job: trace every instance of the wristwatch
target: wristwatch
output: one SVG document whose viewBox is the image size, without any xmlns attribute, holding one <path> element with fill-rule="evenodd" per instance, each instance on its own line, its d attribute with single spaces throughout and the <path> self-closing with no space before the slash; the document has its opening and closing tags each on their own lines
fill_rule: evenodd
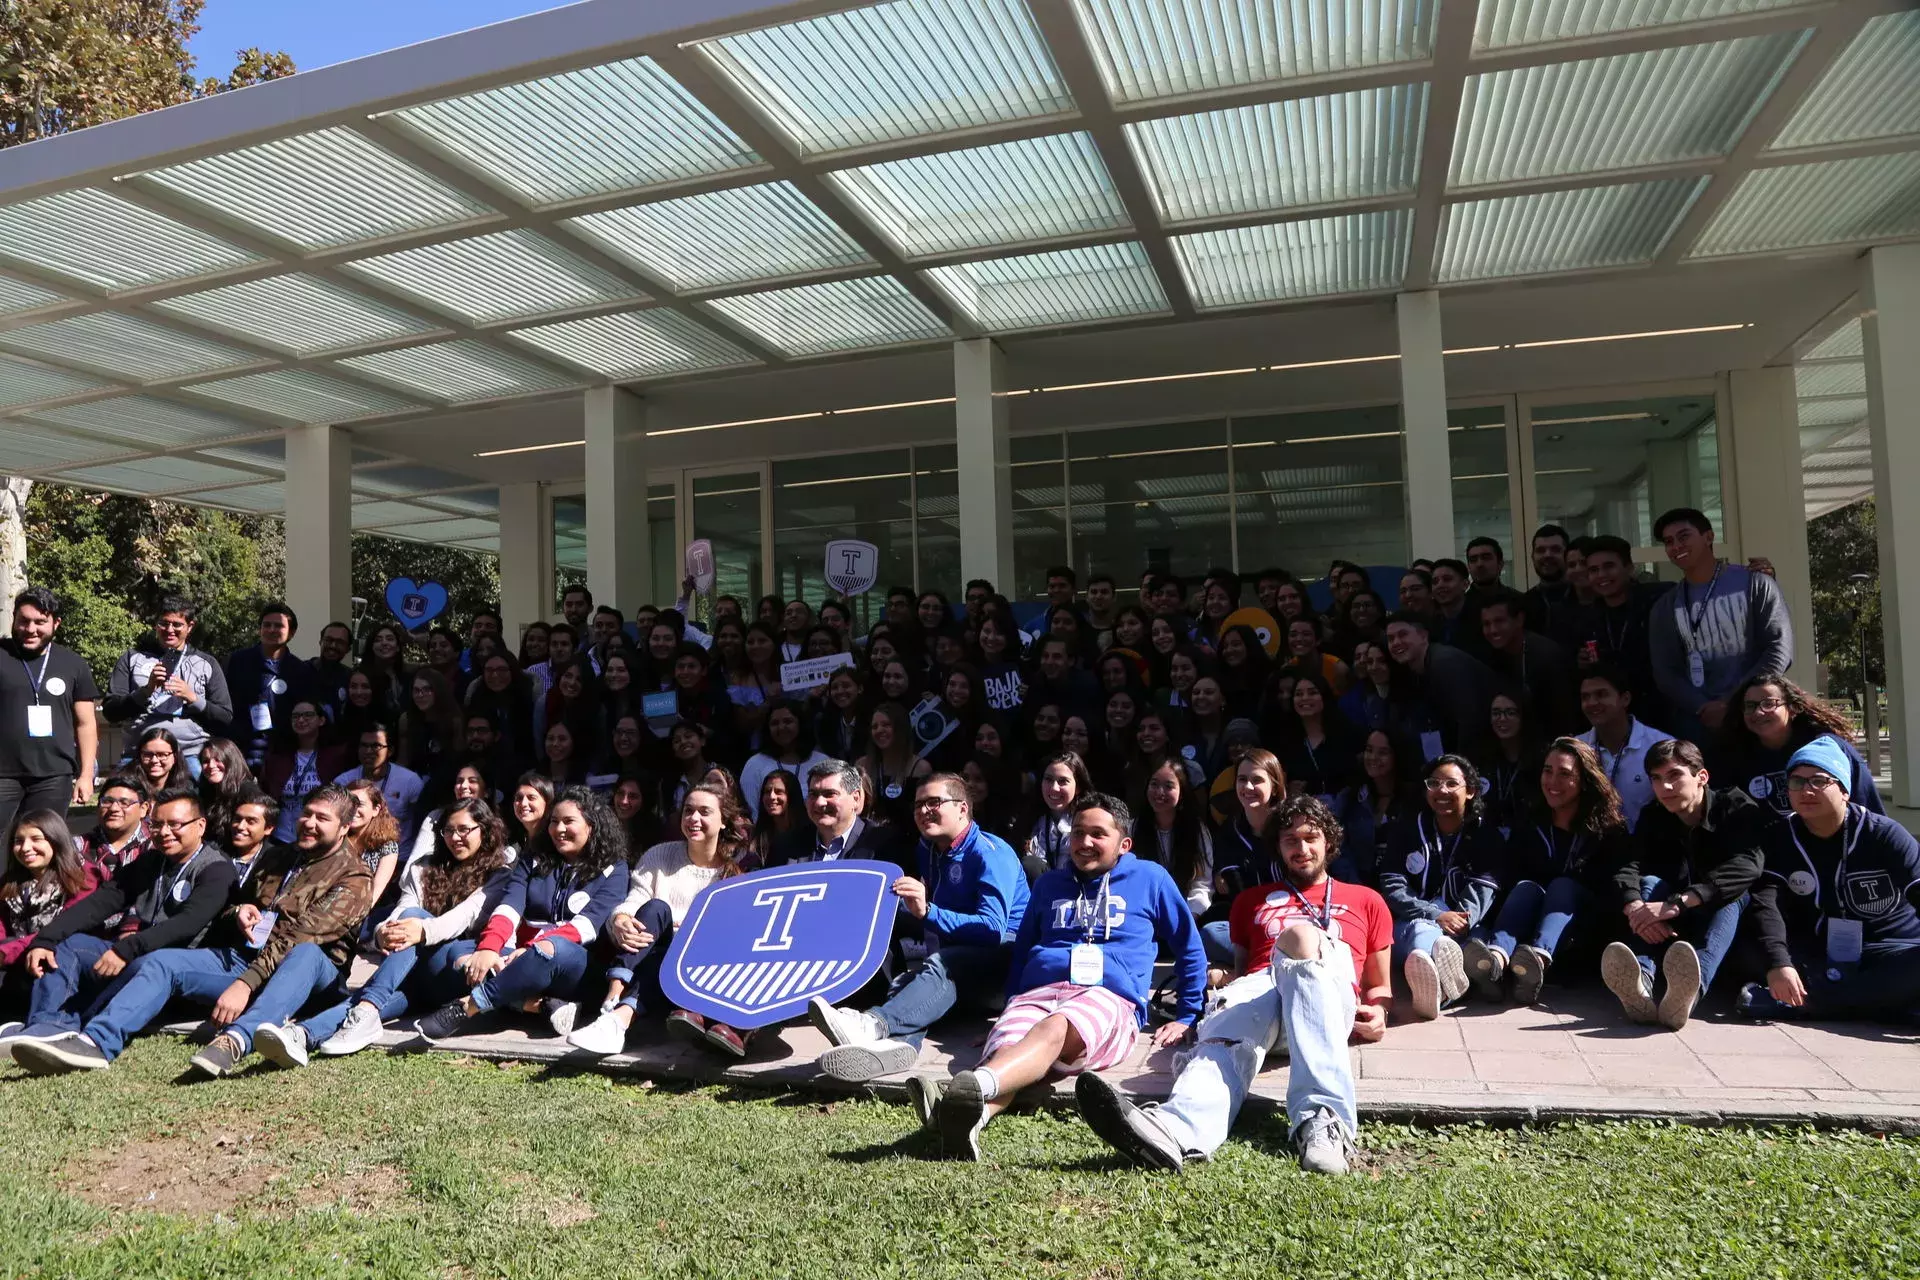
<svg viewBox="0 0 1920 1280">
<path fill-rule="evenodd" d="M 1688 909 L 1698 904 L 1687 901 L 1691 890 L 1684 890 L 1679 894 L 1674 896 L 1672 900 L 1676 906 L 1683 910 Z"/>
</svg>

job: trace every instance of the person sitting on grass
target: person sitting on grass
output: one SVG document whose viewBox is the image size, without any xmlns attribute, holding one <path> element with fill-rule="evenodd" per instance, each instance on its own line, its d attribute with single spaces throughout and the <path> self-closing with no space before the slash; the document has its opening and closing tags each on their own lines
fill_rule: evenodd
<svg viewBox="0 0 1920 1280">
<path fill-rule="evenodd" d="M 1469 985 L 1460 942 L 1487 914 L 1500 890 L 1500 873 L 1505 861 L 1505 842 L 1498 829 L 1484 822 L 1479 774 L 1465 757 L 1445 753 L 1427 764 L 1424 786 L 1427 813 L 1396 824 L 1387 855 L 1379 870 L 1380 891 L 1394 914 L 1394 956 L 1404 973 L 1410 993 L 1410 1013 L 1419 1020 L 1437 1019 L 1441 1008 L 1464 995 Z"/>
<path fill-rule="evenodd" d="M 1766 984 L 1749 983 L 1736 1000 L 1736 1013 L 1746 1018 L 1912 1021 L 1920 1012 L 1920 916 L 1912 899 L 1920 885 L 1920 843 L 1894 820 L 1850 802 L 1850 759 L 1837 741 L 1825 735 L 1800 748 L 1788 761 L 1786 784 L 1794 815 L 1787 823 L 1774 822 L 1765 834 L 1766 869 L 1752 889 L 1751 912 L 1767 968 Z"/>
<path fill-rule="evenodd" d="M 81 1030 L 81 1014 L 139 958 L 164 948 L 197 946 L 228 901 L 236 874 L 224 851 L 204 840 L 198 800 L 184 791 L 168 793 L 156 813 L 154 846 L 118 869 L 99 889 L 63 909 L 36 937 L 25 957 L 25 970 L 34 980 L 28 1022 L 0 1028 L 0 1052 L 9 1051 L 11 1039 L 46 1040 Z M 131 782 L 115 779 L 107 787 L 133 794 Z"/>
<path fill-rule="evenodd" d="M 1021 1089 L 1040 1080 L 1111 1068 L 1125 1061 L 1148 1017 L 1156 956 L 1164 949 L 1174 956 L 1179 991 L 1175 1017 L 1155 1030 L 1152 1041 L 1163 1048 L 1184 1039 L 1198 1017 L 1206 989 L 1207 965 L 1197 926 L 1181 890 L 1164 868 L 1132 854 L 1132 816 L 1123 801 L 1092 791 L 1073 802 L 1067 864 L 1039 877 L 1013 947 L 1007 1003 L 985 1045 L 981 1066 L 955 1074 L 943 1091 L 932 1077 L 916 1077 L 910 1086 L 925 1119 L 936 1121 L 944 1156 L 978 1161 L 980 1132 L 992 1117 L 1006 1108 Z"/>
<path fill-rule="evenodd" d="M 465 990 L 467 983 L 455 963 L 469 952 L 451 945 L 475 934 L 504 889 L 505 870 L 514 860 L 503 822 L 484 799 L 469 797 L 454 801 L 435 813 L 433 829 L 437 848 L 405 867 L 399 899 L 389 919 L 374 930 L 372 941 L 381 958 L 375 972 L 358 991 L 298 1024 L 275 1033 L 277 1060 L 286 1065 L 306 1065 L 310 1050 L 326 1056 L 347 1056 L 379 1040 L 383 1023 L 404 1016 L 409 1007 L 435 1007 Z"/>
<path fill-rule="evenodd" d="M 1564 937 L 1598 918 L 1614 923 L 1605 908 L 1613 872 L 1632 852 L 1620 801 L 1592 747 L 1572 737 L 1560 737 L 1549 746 L 1539 771 L 1540 823 L 1519 822 L 1507 843 L 1517 877 L 1491 926 L 1483 919 L 1460 944 L 1468 978 L 1479 997 L 1496 1003 L 1504 999 L 1503 979 L 1510 978 L 1513 1001 L 1528 1006 L 1538 1001 L 1544 980 Z"/>
<path fill-rule="evenodd" d="M 503 1011 L 564 1008 L 576 999 L 590 962 L 589 947 L 600 937 L 627 887 L 629 877 L 624 828 L 600 795 L 579 784 L 561 790 L 549 811 L 545 830 L 512 866 L 498 902 L 476 944 L 449 944 L 470 954 L 455 953 L 473 989 L 420 1019 L 418 1033 L 430 1044 L 462 1033 L 480 1017 Z"/>
<path fill-rule="evenodd" d="M 608 986 L 597 1019 L 568 1033 L 568 1044 L 601 1056 L 622 1052 L 631 1023 L 644 1010 L 669 1013 L 669 1029 L 679 1036 L 711 1042 L 725 1051 L 744 1054 L 746 1039 L 738 1030 L 684 1010 L 669 1010 L 660 986 L 659 971 L 673 936 L 698 894 L 709 885 L 742 874 L 738 858 L 750 846 L 751 832 L 745 811 L 730 790 L 700 785 L 689 790 L 680 809 L 681 840 L 656 844 L 634 866 L 626 896 L 613 913 L 608 931 L 619 954 L 607 972 Z"/>
<path fill-rule="evenodd" d="M 1616 900 L 1623 903 L 1630 940 L 1610 942 L 1602 955 L 1601 976 L 1633 1022 L 1658 1023 L 1676 1031 L 1685 1025 L 1733 945 L 1750 890 L 1764 866 L 1763 832 L 1773 820 L 1765 806 L 1739 785 L 1711 789 L 1702 751 L 1692 743 L 1667 738 L 1647 751 L 1646 766 L 1658 805 L 1648 807 L 1614 874 Z M 1653 1001 L 1656 964 L 1666 987 L 1657 1004 Z"/>
<path fill-rule="evenodd" d="M 1339 853 L 1343 832 L 1331 812 L 1313 795 L 1285 798 L 1272 818 L 1283 879 L 1242 892 L 1230 920 L 1238 976 L 1220 993 L 1220 1003 L 1197 1027 L 1198 1047 L 1183 1059 L 1165 1104 L 1136 1106 L 1100 1075 L 1087 1072 L 1075 1083 L 1078 1109 L 1100 1138 L 1145 1167 L 1178 1172 L 1189 1160 L 1209 1157 L 1224 1141 L 1267 1055 L 1277 1046 L 1290 1057 L 1286 1113 L 1302 1169 L 1328 1173 L 1346 1172 L 1358 1135 L 1355 1085 L 1347 1044 L 1380 1041 L 1390 1014 L 1393 917 L 1381 896 L 1370 888 L 1329 879 L 1329 866 Z"/>
<path fill-rule="evenodd" d="M 932 774 L 918 786 L 912 814 L 921 836 L 917 860 L 920 876 L 901 876 L 892 886 L 901 908 L 894 939 L 901 961 L 884 1002 L 870 1011 L 831 1005 L 819 997 L 809 1003 L 809 1018 L 833 1046 L 819 1058 L 820 1069 L 834 1079 L 855 1084 L 911 1068 L 927 1031 L 963 1002 L 970 1010 L 985 1011 L 1005 988 L 1009 963 L 1009 944 L 1021 927 L 1031 896 L 1025 872 L 1011 845 L 976 825 L 966 782 L 960 775 L 948 772 Z"/>
<path fill-rule="evenodd" d="M 357 926 L 370 906 L 372 877 L 347 837 L 355 800 L 343 787 L 325 784 L 307 796 L 293 846 L 275 846 L 260 854 L 258 867 L 208 933 L 206 947 L 156 950 L 131 963 L 111 997 L 95 1003 L 80 1031 L 58 1038 L 15 1045 L 15 1060 L 32 1073 L 105 1069 L 133 1036 L 154 1019 L 172 998 L 212 1005 L 210 1024 L 222 1032 L 190 1060 L 194 1069 L 206 1075 L 223 1075 L 248 1054 L 260 1027 L 279 1024 L 315 994 L 337 982 Z M 183 789 L 165 821 L 192 842 L 205 838 L 197 796 Z"/>
</svg>

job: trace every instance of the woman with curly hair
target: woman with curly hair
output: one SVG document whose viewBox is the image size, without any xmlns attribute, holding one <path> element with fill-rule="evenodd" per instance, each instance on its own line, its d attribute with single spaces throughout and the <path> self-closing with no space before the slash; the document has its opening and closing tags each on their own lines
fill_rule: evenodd
<svg viewBox="0 0 1920 1280">
<path fill-rule="evenodd" d="M 1563 940 L 1580 920 L 1610 915 L 1607 904 L 1618 901 L 1611 877 L 1626 855 L 1627 828 L 1619 797 L 1592 747 L 1574 738 L 1561 736 L 1549 744 L 1539 775 L 1538 823 L 1523 820 L 1516 825 L 1509 844 L 1509 858 L 1517 877 L 1490 928 L 1482 922 L 1462 944 L 1466 972 L 1476 994 L 1491 1001 L 1501 1000 L 1503 979 L 1511 978 L 1512 998 L 1523 1005 L 1536 1003 L 1546 972 Z"/>
<path fill-rule="evenodd" d="M 409 1007 L 434 1006 L 463 991 L 466 984 L 454 965 L 467 951 L 453 945 L 476 934 L 485 916 L 489 892 L 502 888 L 501 874 L 514 860 L 504 823 L 483 798 L 457 799 L 438 815 L 436 849 L 407 866 L 399 899 L 391 918 L 374 931 L 372 942 L 381 959 L 372 977 L 351 997 L 290 1028 L 274 1028 L 273 1036 L 286 1048 L 274 1059 L 290 1065 L 305 1065 L 310 1048 L 325 1056 L 346 1056 L 365 1048 L 378 1040 L 384 1022 L 403 1017 Z M 267 1052 L 269 1028 L 259 1031 L 263 1052 Z"/>
<path fill-rule="evenodd" d="M 559 1034 L 572 1029 L 571 1015 L 590 962 L 588 947 L 601 935 L 628 884 L 628 853 L 623 826 L 602 797 L 582 785 L 561 790 L 535 843 L 514 862 L 477 942 L 449 944 L 465 952 L 454 956 L 472 990 L 422 1018 L 418 1032 L 429 1043 L 462 1033 L 480 1016 L 498 1011 L 545 1009 Z"/>
<path fill-rule="evenodd" d="M 1479 773 L 1466 757 L 1448 752 L 1427 763 L 1423 777 L 1425 812 L 1396 824 L 1379 875 L 1379 888 L 1394 917 L 1394 959 L 1406 975 L 1412 1015 L 1418 1020 L 1434 1020 L 1444 1006 L 1464 996 L 1469 985 L 1460 941 L 1488 914 L 1501 889 L 1507 844 L 1497 829 L 1485 820 Z"/>
<path fill-rule="evenodd" d="M 378 782 L 361 777 L 346 785 L 357 806 L 348 828 L 349 841 L 355 852 L 361 856 L 374 877 L 372 900 L 376 905 L 369 919 L 377 918 L 380 903 L 398 868 L 401 827 L 389 807 Z"/>
<path fill-rule="evenodd" d="M 622 1051 L 628 1029 L 641 1010 L 666 1011 L 666 1001 L 660 987 L 659 971 L 675 930 L 684 923 L 686 912 L 702 888 L 742 873 L 738 858 L 751 847 L 752 831 L 747 815 L 735 796 L 701 784 L 688 791 L 680 811 L 681 839 L 653 846 L 635 864 L 627 894 L 612 915 L 609 931 L 620 953 L 608 972 L 608 987 L 595 1021 L 568 1034 L 570 1045 L 604 1056 Z M 685 1010 L 668 1011 L 667 1030 L 674 1036 L 706 1043 L 736 1057 L 744 1055 L 749 1034 Z"/>
<path fill-rule="evenodd" d="M 1841 711 L 1778 673 L 1758 673 L 1734 690 L 1711 763 L 1716 783 L 1723 781 L 1744 791 L 1783 822 L 1790 816 L 1786 784 L 1786 763 L 1797 750 L 1821 735 L 1832 735 L 1852 765 L 1848 788 L 1849 801 L 1877 814 L 1885 811 L 1871 771 L 1852 743 L 1852 726 Z"/>
</svg>

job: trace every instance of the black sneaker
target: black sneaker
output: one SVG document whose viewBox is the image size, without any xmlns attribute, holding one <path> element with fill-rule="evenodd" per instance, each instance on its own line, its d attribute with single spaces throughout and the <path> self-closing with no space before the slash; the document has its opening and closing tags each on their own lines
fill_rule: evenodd
<svg viewBox="0 0 1920 1280">
<path fill-rule="evenodd" d="M 419 1019 L 416 1030 L 423 1040 L 432 1043 L 461 1034 L 473 1018 L 464 1010 L 464 999 L 455 999 Z"/>
<path fill-rule="evenodd" d="M 940 1100 L 936 1121 L 938 1126 L 943 1158 L 953 1160 L 981 1161 L 979 1136 L 988 1119 L 985 1097 L 977 1072 L 961 1071 L 953 1076 Z"/>
<path fill-rule="evenodd" d="M 233 1035 L 223 1033 L 188 1060 L 191 1068 L 209 1077 L 215 1078 L 231 1073 L 235 1065 L 247 1055 Z"/>
<path fill-rule="evenodd" d="M 1179 1172 L 1185 1163 L 1185 1155 L 1178 1141 L 1167 1132 L 1150 1110 L 1139 1107 L 1096 1073 L 1086 1071 L 1077 1078 L 1075 1090 L 1077 1108 L 1095 1134 L 1121 1154 L 1147 1168 Z"/>
<path fill-rule="evenodd" d="M 14 1061 L 31 1075 L 53 1075 L 78 1070 L 100 1070 L 110 1066 L 110 1059 L 86 1036 L 78 1032 L 70 1032 L 44 1039 L 14 1041 L 13 1050 Z"/>
</svg>

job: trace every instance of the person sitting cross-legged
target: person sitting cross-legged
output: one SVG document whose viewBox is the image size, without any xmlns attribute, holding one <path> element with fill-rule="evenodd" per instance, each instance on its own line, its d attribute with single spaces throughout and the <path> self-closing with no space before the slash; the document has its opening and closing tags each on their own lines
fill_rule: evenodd
<svg viewBox="0 0 1920 1280">
<path fill-rule="evenodd" d="M 1208 969 L 1198 927 L 1180 889 L 1163 867 L 1132 855 L 1132 817 L 1122 801 L 1094 791 L 1073 803 L 1067 864 L 1039 877 L 1013 947 L 1008 1002 L 994 1025 L 978 1068 L 957 1073 L 944 1088 L 932 1077 L 916 1077 L 910 1086 L 924 1117 L 936 1121 L 943 1151 L 948 1158 L 978 1160 L 980 1130 L 1025 1087 L 1042 1079 L 1110 1068 L 1125 1060 L 1146 1023 L 1156 957 L 1163 947 L 1173 955 L 1178 981 L 1177 1013 L 1153 1033 L 1155 1045 L 1168 1046 L 1183 1040 L 1200 1013 Z"/>
<path fill-rule="evenodd" d="M 1348 1043 L 1380 1040 L 1392 1005 L 1391 966 L 1394 924 L 1385 900 L 1371 888 L 1330 879 L 1328 868 L 1339 853 L 1343 831 L 1331 812 L 1314 796 L 1289 797 L 1279 805 L 1267 829 L 1276 833 L 1282 880 L 1246 890 L 1236 900 L 1229 925 L 1238 976 L 1221 991 L 1219 1005 L 1198 1024 L 1196 1049 L 1184 1056 L 1165 1104 L 1137 1106 L 1096 1073 L 1083 1074 L 1075 1085 L 1079 1111 L 1102 1140 L 1145 1167 L 1179 1171 L 1188 1160 L 1208 1158 L 1224 1141 L 1268 1053 L 1277 1047 L 1290 1058 L 1286 1111 L 1301 1166 L 1312 1172 L 1345 1173 L 1358 1136 L 1356 1096 Z"/>
<path fill-rule="evenodd" d="M 1648 749 L 1645 760 L 1656 803 L 1645 807 L 1627 856 L 1615 870 L 1616 901 L 1622 902 L 1630 939 L 1610 942 L 1602 955 L 1601 976 L 1633 1022 L 1660 1024 L 1677 1031 L 1684 1026 L 1732 947 L 1752 887 L 1764 866 L 1763 834 L 1772 819 L 1768 809 L 1737 785 L 1714 789 L 1698 746 L 1669 738 Z M 1657 1003 L 1654 998 L 1656 975 L 1666 983 Z"/>
<path fill-rule="evenodd" d="M 0 1035 L 0 1053 L 9 1052 L 15 1041 L 58 1039 L 81 1030 L 83 1013 L 114 986 L 131 965 L 150 953 L 168 948 L 196 946 L 228 902 L 236 872 L 224 851 L 204 839 L 205 825 L 196 791 L 184 787 L 161 792 L 154 808 L 153 840 L 95 891 L 65 908 L 37 935 L 23 962 L 34 980 L 27 1024 Z M 125 789 L 118 778 L 107 789 Z"/>
<path fill-rule="evenodd" d="M 33 1073 L 104 1068 L 175 997 L 212 1005 L 209 1023 L 221 1033 L 190 1060 L 196 1072 L 216 1076 L 227 1073 L 248 1054 L 261 1027 L 280 1023 L 314 995 L 338 982 L 355 930 L 371 904 L 372 877 L 346 835 L 354 810 L 354 799 L 344 788 L 328 785 L 310 792 L 297 825 L 296 844 L 264 851 L 253 874 L 207 935 L 207 947 L 155 950 L 131 964 L 108 1000 L 96 1001 L 80 1031 L 55 1039 L 16 1044 L 14 1060 Z M 174 818 L 197 831 L 204 818 Z"/>
<path fill-rule="evenodd" d="M 1751 891 L 1751 912 L 1767 968 L 1767 984 L 1748 984 L 1736 1000 L 1735 1013 L 1747 1018 L 1911 1021 L 1920 1015 L 1920 914 L 1913 899 L 1920 893 L 1920 845 L 1897 821 L 1850 802 L 1850 759 L 1834 738 L 1825 735 L 1800 748 L 1788 761 L 1786 783 L 1793 814 L 1787 823 L 1774 822 L 1765 833 L 1766 869 Z"/>
<path fill-rule="evenodd" d="M 483 798 L 458 799 L 436 812 L 433 833 L 437 848 L 405 867 L 398 903 L 389 918 L 372 931 L 372 944 L 380 958 L 373 975 L 356 991 L 294 1026 L 261 1030 L 261 1050 L 284 1066 L 306 1066 L 311 1050 L 326 1056 L 347 1056 L 379 1040 L 384 1022 L 403 1017 L 410 1007 L 437 1007 L 469 986 L 457 962 L 471 951 L 454 944 L 475 934 L 504 890 L 505 872 L 516 856 L 506 840 L 504 823 Z"/>
<path fill-rule="evenodd" d="M 871 1011 L 835 1006 L 817 998 L 809 1004 L 809 1018 L 833 1045 L 819 1060 L 820 1069 L 835 1079 L 856 1083 L 911 1068 L 926 1031 L 962 1003 L 984 1011 L 1006 986 L 1010 943 L 1021 926 L 1029 901 L 1029 885 L 1018 856 L 1006 842 L 976 825 L 965 779 L 955 773 L 936 773 L 919 783 L 912 814 L 921 836 L 917 859 L 920 876 L 903 876 L 891 886 L 900 903 L 895 943 L 903 964 L 892 981 L 887 999 Z"/>
</svg>

